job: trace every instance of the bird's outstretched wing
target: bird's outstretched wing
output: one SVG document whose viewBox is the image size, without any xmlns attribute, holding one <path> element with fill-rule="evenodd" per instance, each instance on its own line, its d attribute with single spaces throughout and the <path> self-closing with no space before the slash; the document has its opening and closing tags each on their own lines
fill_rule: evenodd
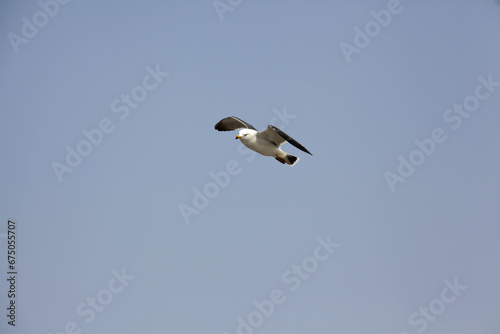
<svg viewBox="0 0 500 334">
<path fill-rule="evenodd" d="M 278 128 L 269 124 L 265 131 L 258 132 L 257 136 L 263 138 L 272 142 L 279 148 L 283 143 L 288 142 L 292 145 L 301 150 L 311 155 L 312 155 L 306 148 L 294 139 L 284 132 Z"/>
<path fill-rule="evenodd" d="M 221 120 L 216 124 L 214 128 L 219 131 L 230 131 L 239 129 L 243 128 L 252 129 L 257 131 L 252 125 L 234 116 L 230 116 L 232 117 L 227 117 Z"/>
</svg>

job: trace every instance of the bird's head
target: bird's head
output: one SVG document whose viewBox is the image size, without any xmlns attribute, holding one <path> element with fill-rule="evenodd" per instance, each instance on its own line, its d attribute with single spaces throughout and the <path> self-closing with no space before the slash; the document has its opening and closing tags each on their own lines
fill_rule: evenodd
<svg viewBox="0 0 500 334">
<path fill-rule="evenodd" d="M 235 137 L 235 139 L 239 139 L 244 138 L 250 134 L 253 133 L 257 132 L 255 130 L 247 129 L 242 129 L 238 132 L 240 133 Z"/>
</svg>

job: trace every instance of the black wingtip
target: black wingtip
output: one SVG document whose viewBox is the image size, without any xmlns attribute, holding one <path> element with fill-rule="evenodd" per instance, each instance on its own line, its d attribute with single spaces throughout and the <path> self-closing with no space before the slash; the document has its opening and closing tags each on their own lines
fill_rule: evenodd
<svg viewBox="0 0 500 334">
<path fill-rule="evenodd" d="M 215 123 L 214 129 L 220 131 L 228 131 L 223 129 L 222 130 L 221 122 L 223 121 L 219 121 L 216 125 Z"/>
<path fill-rule="evenodd" d="M 275 126 L 271 125 L 270 125 L 278 135 L 279 135 L 289 143 L 299 149 L 311 155 L 312 157 L 312 153 L 309 152 L 305 147 L 290 136 L 280 129 Z"/>
</svg>

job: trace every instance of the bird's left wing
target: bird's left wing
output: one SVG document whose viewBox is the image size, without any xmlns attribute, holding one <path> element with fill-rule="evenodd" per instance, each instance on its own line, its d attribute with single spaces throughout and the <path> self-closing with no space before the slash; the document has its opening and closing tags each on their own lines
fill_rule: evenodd
<svg viewBox="0 0 500 334">
<path fill-rule="evenodd" d="M 265 131 L 258 132 L 257 136 L 270 141 L 274 143 L 279 148 L 284 142 L 288 142 L 292 145 L 301 150 L 311 155 L 312 155 L 306 148 L 294 139 L 284 132 L 278 128 L 269 124 Z"/>
<path fill-rule="evenodd" d="M 252 125 L 234 116 L 230 116 L 232 117 L 227 117 L 221 120 L 216 124 L 214 128 L 219 131 L 230 131 L 243 128 L 252 129 L 257 131 Z"/>
</svg>

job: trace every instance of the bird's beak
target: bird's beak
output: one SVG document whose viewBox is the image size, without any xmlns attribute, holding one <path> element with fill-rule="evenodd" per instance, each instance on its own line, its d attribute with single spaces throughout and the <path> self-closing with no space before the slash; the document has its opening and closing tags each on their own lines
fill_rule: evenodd
<svg viewBox="0 0 500 334">
<path fill-rule="evenodd" d="M 234 138 L 237 139 L 241 138 L 241 135 L 238 135 Z"/>
</svg>

